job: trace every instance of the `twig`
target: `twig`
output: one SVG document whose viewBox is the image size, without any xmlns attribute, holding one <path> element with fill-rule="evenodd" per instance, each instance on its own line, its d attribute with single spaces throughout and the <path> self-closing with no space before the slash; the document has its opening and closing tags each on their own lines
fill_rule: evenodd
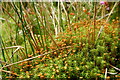
<svg viewBox="0 0 120 80">
<path fill-rule="evenodd" d="M 110 13 L 107 19 L 106 18 L 106 23 L 109 19 L 109 18 L 113 12 L 113 11 L 117 5 L 117 2 L 116 2 L 111 11 L 110 12 Z"/>
<path fill-rule="evenodd" d="M 19 47 L 20 48 L 24 48 L 21 46 L 13 46 L 9 47 L 2 48 L 5 49 L 17 48 Z M 1 47 L 0 49 L 2 49 Z"/>
<path fill-rule="evenodd" d="M 19 46 L 12 46 L 10 47 L 0 48 L 1 49 L 6 49 L 17 48 L 13 53 L 11 57 L 10 58 L 12 58 L 12 56 L 20 49 L 25 47 Z"/>
<path fill-rule="evenodd" d="M 117 5 L 117 2 L 116 2 L 113 7 L 108 16 L 106 20 L 106 24 L 108 22 L 109 18 L 113 12 L 113 11 Z M 97 39 L 98 39 L 100 35 L 104 28 L 104 26 L 101 26 L 100 31 L 99 31 Z"/>
<path fill-rule="evenodd" d="M 99 33 L 98 33 L 96 41 L 98 39 L 104 27 L 103 25 L 100 29 Z"/>
<path fill-rule="evenodd" d="M 1 60 L 0 59 L 0 63 L 7 64 L 7 63 Z"/>
<path fill-rule="evenodd" d="M 7 20 L 5 19 L 1 17 L 0 16 L 0 20 Z"/>
<path fill-rule="evenodd" d="M 17 74 L 10 71 L 8 71 L 0 69 L 1 72 L 5 72 L 11 74 L 18 76 Z"/>
<path fill-rule="evenodd" d="M 105 76 L 105 80 L 106 80 L 107 74 L 107 69 L 106 67 Z"/>
<path fill-rule="evenodd" d="M 43 54 L 36 56 L 26 59 L 13 63 L 2 67 L 0 70 L 2 70 L 4 68 L 11 66 L 15 64 L 21 63 L 25 61 L 26 61 L 40 57 L 45 55 L 56 51 L 61 49 L 70 48 L 72 46 L 66 46 L 68 47 L 64 47 L 56 50 L 50 51 L 52 52 L 47 52 Z"/>
<path fill-rule="evenodd" d="M 118 74 L 118 73 L 106 72 L 112 75 L 114 75 Z"/>
<path fill-rule="evenodd" d="M 119 71 L 120 71 L 120 69 L 112 65 L 110 65 L 110 66 Z"/>
<path fill-rule="evenodd" d="M 20 47 L 18 47 L 13 53 L 11 57 L 9 58 L 12 58 L 15 53 L 22 48 Z"/>
<path fill-rule="evenodd" d="M 94 29 L 93 34 L 93 40 L 95 43 L 95 34 L 96 22 L 96 1 L 94 4 L 94 27 L 93 31 Z"/>
<path fill-rule="evenodd" d="M 102 17 L 96 20 L 98 21 L 108 16 L 109 16 L 110 13 L 109 13 L 107 14 Z M 116 12 L 117 11 L 115 11 L 110 14 L 112 14 Z"/>
</svg>

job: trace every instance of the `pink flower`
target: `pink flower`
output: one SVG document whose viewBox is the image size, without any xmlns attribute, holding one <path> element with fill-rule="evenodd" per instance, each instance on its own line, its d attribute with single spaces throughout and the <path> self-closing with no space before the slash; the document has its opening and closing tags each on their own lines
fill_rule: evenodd
<svg viewBox="0 0 120 80">
<path fill-rule="evenodd" d="M 111 9 L 108 7 L 105 9 L 109 11 Z"/>
<path fill-rule="evenodd" d="M 104 1 L 100 1 L 101 6 L 102 5 L 105 5 L 105 2 Z"/>
</svg>

